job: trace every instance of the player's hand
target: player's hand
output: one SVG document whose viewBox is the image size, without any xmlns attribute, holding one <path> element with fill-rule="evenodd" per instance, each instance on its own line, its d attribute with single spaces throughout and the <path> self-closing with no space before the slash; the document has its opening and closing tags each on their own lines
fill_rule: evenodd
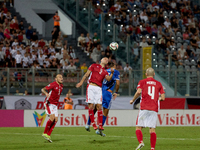
<svg viewBox="0 0 200 150">
<path fill-rule="evenodd" d="M 45 94 L 48 99 L 49 97 L 49 93 L 47 93 Z"/>
<path fill-rule="evenodd" d="M 115 93 L 113 95 L 113 100 L 115 100 L 118 95 L 119 94 Z"/>
<path fill-rule="evenodd" d="M 131 99 L 130 104 L 133 104 L 134 101 L 132 100 Z"/>
<path fill-rule="evenodd" d="M 111 69 L 111 73 L 114 73 L 114 69 L 112 67 Z"/>
<path fill-rule="evenodd" d="M 76 88 L 79 88 L 82 84 L 80 82 L 76 84 Z"/>
<path fill-rule="evenodd" d="M 160 98 L 162 97 L 159 97 L 159 101 L 164 101 Z"/>
</svg>

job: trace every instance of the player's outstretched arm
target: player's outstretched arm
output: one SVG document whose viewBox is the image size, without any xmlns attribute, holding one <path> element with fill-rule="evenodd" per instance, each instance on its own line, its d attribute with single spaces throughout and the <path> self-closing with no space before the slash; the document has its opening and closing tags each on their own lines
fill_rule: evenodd
<svg viewBox="0 0 200 150">
<path fill-rule="evenodd" d="M 159 98 L 160 101 L 164 101 L 165 99 L 165 94 L 164 93 L 162 94 L 161 95 Z"/>
<path fill-rule="evenodd" d="M 114 73 L 114 69 L 111 69 L 111 73 L 109 77 L 108 74 L 105 78 L 107 81 L 111 81 L 112 78 Z"/>
<path fill-rule="evenodd" d="M 90 75 L 91 71 L 89 70 L 87 70 L 87 71 L 84 75 L 80 82 L 76 84 L 76 88 L 79 88 L 81 85 L 82 87 L 82 85 L 86 78 Z"/>
<path fill-rule="evenodd" d="M 142 91 L 142 89 L 138 88 L 133 98 L 130 102 L 130 104 L 134 104 L 133 103 L 140 95 Z"/>
<path fill-rule="evenodd" d="M 116 80 L 116 89 L 114 94 L 113 95 L 113 99 L 114 101 L 119 94 L 118 93 L 118 92 L 120 84 L 120 80 Z"/>
<path fill-rule="evenodd" d="M 45 87 L 41 89 L 41 92 L 46 95 L 47 99 L 49 97 L 49 93 L 47 91 L 46 93 L 46 88 Z"/>
</svg>

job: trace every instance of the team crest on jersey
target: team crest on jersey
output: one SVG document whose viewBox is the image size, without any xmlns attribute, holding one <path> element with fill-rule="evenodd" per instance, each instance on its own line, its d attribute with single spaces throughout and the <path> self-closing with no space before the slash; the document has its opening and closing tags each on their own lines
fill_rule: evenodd
<svg viewBox="0 0 200 150">
<path fill-rule="evenodd" d="M 58 89 L 58 87 L 55 88 Z"/>
</svg>

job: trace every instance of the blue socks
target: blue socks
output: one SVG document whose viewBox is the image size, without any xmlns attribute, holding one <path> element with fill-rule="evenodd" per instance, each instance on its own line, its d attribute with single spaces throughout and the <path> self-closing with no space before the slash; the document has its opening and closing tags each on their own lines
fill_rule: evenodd
<svg viewBox="0 0 200 150">
<path fill-rule="evenodd" d="M 91 123 L 90 116 L 88 119 L 87 125 L 90 125 Z"/>
<path fill-rule="evenodd" d="M 102 124 L 104 127 L 105 120 L 106 122 L 107 117 L 103 115 L 103 120 Z"/>
</svg>

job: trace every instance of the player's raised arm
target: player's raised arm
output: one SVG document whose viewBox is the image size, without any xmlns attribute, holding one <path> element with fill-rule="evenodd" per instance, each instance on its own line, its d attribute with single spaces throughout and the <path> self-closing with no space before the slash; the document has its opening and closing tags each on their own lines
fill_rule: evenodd
<svg viewBox="0 0 200 150">
<path fill-rule="evenodd" d="M 76 88 L 78 88 L 82 85 L 86 78 L 90 75 L 91 71 L 92 70 L 87 70 L 87 71 L 84 75 L 80 82 L 76 84 Z"/>
<path fill-rule="evenodd" d="M 142 91 L 142 89 L 140 88 L 138 88 L 133 98 L 130 102 L 131 105 L 140 95 Z"/>
<path fill-rule="evenodd" d="M 118 92 L 120 84 L 120 80 L 116 80 L 116 85 L 115 89 L 116 87 L 115 92 L 113 95 L 113 100 L 115 100 L 118 95 Z"/>
<path fill-rule="evenodd" d="M 108 74 L 106 77 L 105 75 L 105 79 L 108 81 L 111 81 L 112 78 L 114 73 L 114 69 L 111 69 L 111 73 L 109 77 Z"/>
</svg>

